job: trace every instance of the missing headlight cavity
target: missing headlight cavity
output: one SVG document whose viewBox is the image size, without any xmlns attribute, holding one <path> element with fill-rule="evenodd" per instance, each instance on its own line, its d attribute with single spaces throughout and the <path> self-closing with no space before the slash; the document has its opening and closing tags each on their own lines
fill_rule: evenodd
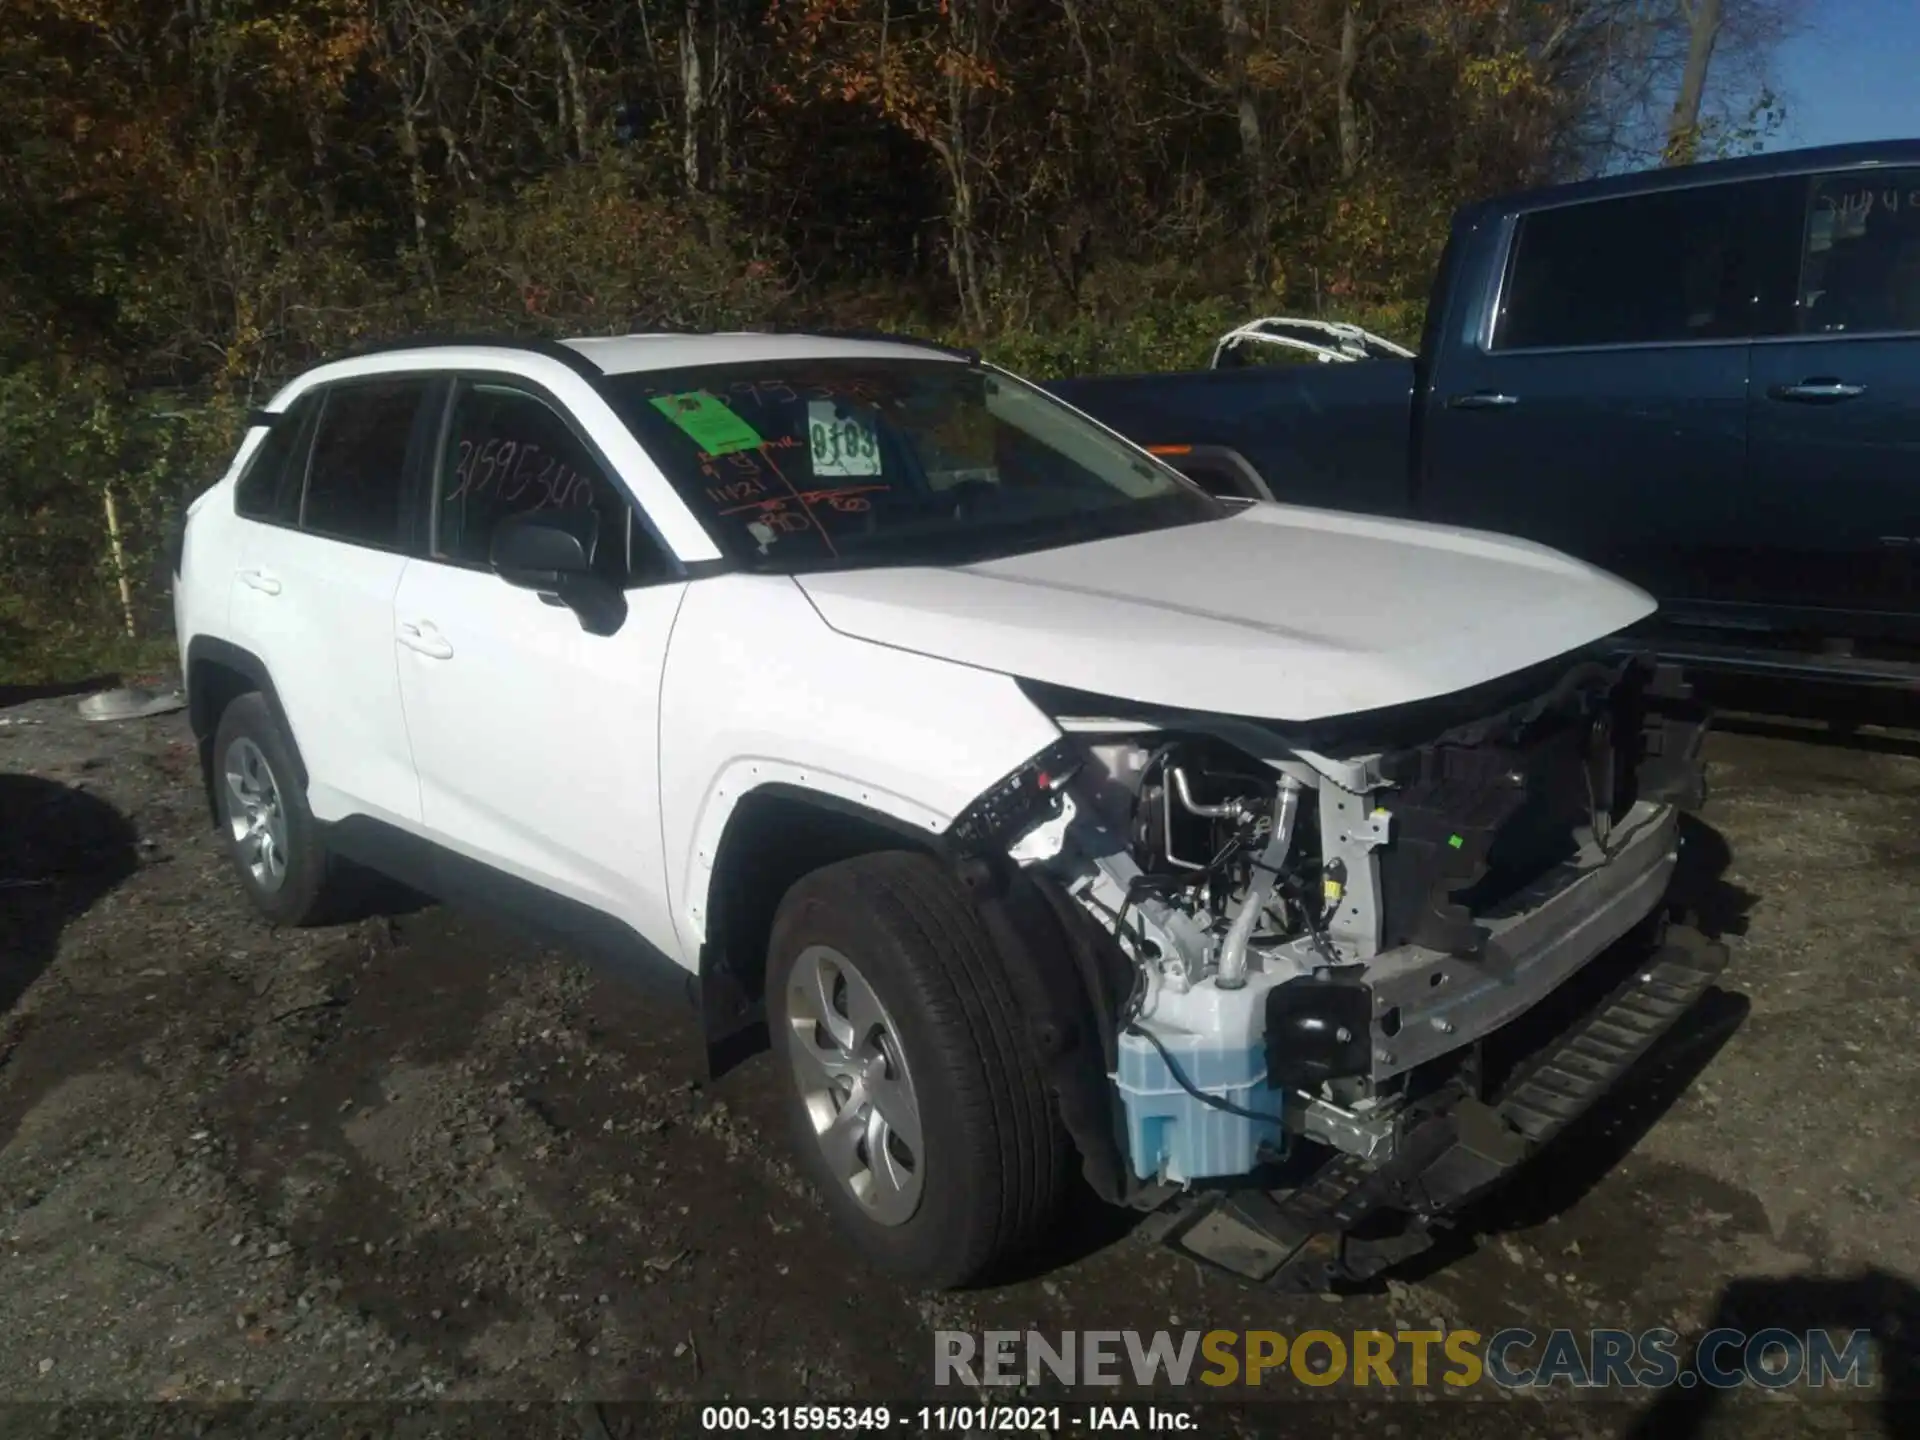
<svg viewBox="0 0 1920 1440">
<path fill-rule="evenodd" d="M 1697 802 L 1698 746 L 1705 719 L 1650 666 L 1570 657 L 1562 668 L 1529 676 L 1526 691 L 1449 698 L 1410 715 L 1356 717 L 1350 734 L 1331 721 L 1306 730 L 1243 717 L 1161 711 L 1029 686 L 1066 734 L 1060 745 L 987 797 L 956 831 L 995 838 L 1016 862 L 1042 873 L 1098 934 L 1122 983 L 1103 1015 L 1134 1174 L 1144 1180 L 1181 1181 L 1246 1173 L 1302 1136 L 1373 1156 L 1391 1149 L 1399 1114 L 1491 1032 L 1532 1000 L 1518 973 L 1543 949 L 1558 958 L 1533 976 L 1585 960 L 1556 935 L 1572 925 L 1597 938 L 1633 907 L 1650 904 L 1672 858 L 1675 807 Z"/>
<path fill-rule="evenodd" d="M 1133 975 L 1113 1020 L 1118 1037 L 1115 1074 L 1128 1125 L 1128 1147 L 1137 1177 L 1182 1180 L 1237 1173 L 1286 1150 L 1285 1084 L 1269 1071 L 1267 996 L 1283 980 L 1357 971 L 1374 949 L 1377 919 L 1372 852 L 1387 834 L 1388 817 L 1368 802 L 1359 772 L 1343 766 L 1324 774 L 1302 757 L 1256 755 L 1252 747 L 1197 729 L 1126 734 L 1084 732 L 1076 741 L 1085 760 L 1046 815 L 1013 842 L 1008 853 L 1024 864 L 1041 865 L 1125 956 Z M 1338 994 L 1339 1016 L 1317 1014 L 1320 997 L 1296 994 L 1286 1024 L 1322 1058 L 1288 1074 L 1298 1077 L 1364 1068 L 1370 1037 L 1364 986 L 1352 984 Z"/>
</svg>

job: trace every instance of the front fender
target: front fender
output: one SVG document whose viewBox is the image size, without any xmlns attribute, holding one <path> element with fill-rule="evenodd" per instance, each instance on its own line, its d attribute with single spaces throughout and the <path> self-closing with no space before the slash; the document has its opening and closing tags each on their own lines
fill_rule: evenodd
<svg viewBox="0 0 1920 1440">
<path fill-rule="evenodd" d="M 728 575 L 691 585 L 675 628 L 663 678 L 661 710 L 661 809 L 669 894 L 684 954 L 696 955 L 707 938 L 713 873 L 722 835 L 742 799 L 773 784 L 879 814 L 920 836 L 938 837 L 979 794 L 1060 737 L 1058 729 L 1007 676 L 844 636 L 828 627 L 796 584 L 783 577 Z"/>
</svg>

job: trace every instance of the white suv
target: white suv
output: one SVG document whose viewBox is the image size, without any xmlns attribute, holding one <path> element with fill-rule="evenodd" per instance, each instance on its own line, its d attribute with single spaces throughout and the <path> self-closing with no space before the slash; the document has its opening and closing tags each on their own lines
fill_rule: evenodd
<svg viewBox="0 0 1920 1440">
<path fill-rule="evenodd" d="M 1652 611 L 1641 591 L 1542 547 L 1467 531 L 1217 498 L 1046 393 L 966 354 L 914 341 L 810 333 L 407 343 L 320 366 L 258 413 L 227 474 L 192 504 L 175 559 L 176 630 L 211 803 L 252 901 L 277 925 L 320 921 L 358 868 L 491 909 L 694 1002 L 716 1069 L 771 1035 L 803 1160 L 854 1243 L 882 1264 L 933 1285 L 972 1280 L 1029 1247 L 1054 1215 L 1073 1159 L 1107 1201 L 1173 1211 L 1172 1242 L 1245 1275 L 1316 1284 L 1388 1265 L 1601 1093 L 1708 983 L 1715 949 L 1647 938 L 1677 857 L 1677 810 L 1698 795 L 1700 723 L 1666 673 L 1596 645 Z M 1525 1027 L 1584 982 L 1593 998 L 1531 1037 Z"/>
</svg>

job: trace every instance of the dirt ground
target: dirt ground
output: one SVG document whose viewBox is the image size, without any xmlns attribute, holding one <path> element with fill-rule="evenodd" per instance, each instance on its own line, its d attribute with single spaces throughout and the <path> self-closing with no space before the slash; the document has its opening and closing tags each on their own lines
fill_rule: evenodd
<svg viewBox="0 0 1920 1440">
<path fill-rule="evenodd" d="M 209 828 L 183 716 L 90 726 L 60 697 L 0 707 L 0 1400 L 753 1399 L 870 1402 L 931 1394 L 934 1329 L 1441 1328 L 1668 1326 L 1686 1335 L 1721 1321 L 1876 1329 L 1884 1387 L 1920 1389 L 1920 742 L 1750 726 L 1712 739 L 1714 800 L 1689 835 L 1686 885 L 1735 958 L 1660 1065 L 1478 1216 L 1466 1240 L 1372 1295 L 1284 1299 L 1205 1273 L 1087 1201 L 1031 1277 L 1003 1288 L 930 1298 L 902 1290 L 848 1258 L 786 1159 L 765 1057 L 703 1089 L 691 1022 L 614 988 L 572 961 L 435 907 L 340 929 L 275 934 L 246 909 Z M 1669 1391 L 1661 1415 L 1688 1430 L 1753 1434 L 1758 1416 L 1795 1430 L 1912 1434 L 1905 1411 L 1791 1392 L 1782 1404 Z M 1507 1418 L 1541 1434 L 1621 1434 L 1638 1412 L 1562 1395 L 1508 1402 Z M 1412 1433 L 1396 1404 L 1353 1409 L 1353 1433 Z M 1464 1401 L 1423 1408 L 1418 1434 L 1442 1418 L 1486 1407 Z"/>
</svg>

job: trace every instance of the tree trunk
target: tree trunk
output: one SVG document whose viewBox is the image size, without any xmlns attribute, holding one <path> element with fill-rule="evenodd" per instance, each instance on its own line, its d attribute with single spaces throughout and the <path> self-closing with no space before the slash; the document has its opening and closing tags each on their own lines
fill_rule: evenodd
<svg viewBox="0 0 1920 1440">
<path fill-rule="evenodd" d="M 734 54 L 739 34 L 725 3 L 717 5 L 714 19 L 709 93 L 712 97 L 710 123 L 712 136 L 711 153 L 711 174 L 714 185 L 723 192 L 728 188 L 732 165 L 732 135 Z"/>
<path fill-rule="evenodd" d="M 683 106 L 682 161 L 686 182 L 691 190 L 704 191 L 707 187 L 704 137 L 708 89 L 703 67 L 700 0 L 685 0 L 680 37 L 680 63 Z"/>
<path fill-rule="evenodd" d="M 973 168 L 970 79 L 958 65 L 947 67 L 947 118 L 945 139 L 936 146 L 946 168 L 949 187 L 949 227 L 948 262 L 964 321 L 974 332 L 984 332 L 986 318 L 980 271 L 978 225 L 972 175 Z M 949 38 L 954 52 L 976 60 L 981 49 L 976 0 L 949 0 Z"/>
<path fill-rule="evenodd" d="M 323 225 L 331 231 L 336 219 L 336 194 L 332 176 L 334 166 L 330 165 L 326 125 L 323 113 L 316 108 L 308 114 L 307 125 L 313 192 L 319 205 Z"/>
<path fill-rule="evenodd" d="M 1709 66 L 1720 28 L 1722 12 L 1721 0 L 1692 0 L 1682 6 L 1689 22 L 1689 47 L 1680 89 L 1670 118 L 1666 155 L 1667 164 L 1689 164 L 1697 158 L 1700 128 L 1700 115 Z"/>
<path fill-rule="evenodd" d="M 1221 0 L 1221 21 L 1225 43 L 1227 82 L 1237 117 L 1248 206 L 1248 279 L 1255 290 L 1265 289 L 1270 269 L 1271 212 L 1265 139 L 1256 96 L 1248 74 L 1248 61 L 1254 38 L 1243 0 Z"/>
<path fill-rule="evenodd" d="M 951 193 L 949 217 L 949 267 L 965 324 L 977 334 L 985 331 L 985 308 L 980 286 L 978 248 L 972 187 L 966 174 L 964 157 L 956 157 L 957 163 L 949 166 Z"/>
<path fill-rule="evenodd" d="M 584 160 L 591 157 L 591 132 L 580 66 L 564 27 L 556 25 L 555 33 L 566 84 L 566 92 L 578 158 Z"/>
<path fill-rule="evenodd" d="M 429 241 L 426 172 L 415 119 L 413 102 L 410 95 L 403 95 L 397 125 L 397 140 L 406 167 L 414 244 L 421 277 L 430 290 L 435 288 L 436 282 Z"/>
<path fill-rule="evenodd" d="M 1339 46 L 1336 85 L 1337 120 L 1341 178 L 1351 182 L 1359 168 L 1361 141 L 1357 116 L 1352 93 L 1352 84 L 1358 61 L 1359 37 L 1359 21 L 1357 5 L 1349 2 L 1343 10 Z"/>
</svg>

